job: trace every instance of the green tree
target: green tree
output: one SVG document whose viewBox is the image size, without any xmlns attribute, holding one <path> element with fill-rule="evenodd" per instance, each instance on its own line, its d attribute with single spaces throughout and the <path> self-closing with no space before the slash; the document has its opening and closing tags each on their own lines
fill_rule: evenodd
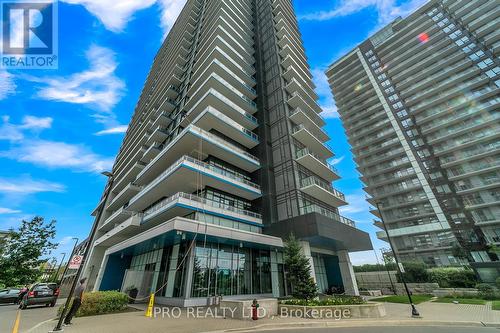
<svg viewBox="0 0 500 333">
<path fill-rule="evenodd" d="M 292 295 L 296 298 L 309 300 L 315 298 L 317 295 L 317 286 L 310 274 L 311 267 L 309 261 L 301 251 L 301 245 L 292 233 L 285 242 L 284 249 L 284 262 L 288 275 L 287 275 L 292 285 Z"/>
<path fill-rule="evenodd" d="M 30 221 L 23 220 L 18 230 L 10 230 L 10 234 L 7 241 L 4 245 L 3 255 L 0 256 L 0 283 L 9 286 L 23 285 L 35 282 L 42 275 L 41 265 L 47 261 L 43 256 L 50 254 L 51 250 L 55 249 L 58 244 L 53 242 L 56 233 L 55 226 L 56 221 L 54 220 L 46 224 L 43 218 L 36 216 Z"/>
</svg>

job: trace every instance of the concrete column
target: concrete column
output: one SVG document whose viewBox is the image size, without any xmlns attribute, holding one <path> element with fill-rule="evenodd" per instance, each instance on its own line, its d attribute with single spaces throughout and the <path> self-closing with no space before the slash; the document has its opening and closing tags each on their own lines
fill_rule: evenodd
<svg viewBox="0 0 500 333">
<path fill-rule="evenodd" d="M 314 262 L 312 256 L 309 242 L 305 241 L 300 241 L 301 246 L 302 248 L 302 252 L 309 261 L 310 265 L 310 273 L 316 284 L 317 280 L 316 282 L 316 276 L 314 266 Z"/>
<path fill-rule="evenodd" d="M 186 280 L 184 293 L 184 297 L 187 299 L 191 297 L 192 284 L 194 268 L 196 246 L 193 246 L 190 251 L 189 255 L 186 261 L 187 266 L 186 275 Z"/>
<path fill-rule="evenodd" d="M 173 297 L 174 286 L 176 274 L 176 271 L 178 263 L 178 259 L 180 244 L 177 244 L 173 246 L 171 255 L 170 260 L 170 264 L 167 281 L 165 297 Z"/>
<path fill-rule="evenodd" d="M 337 252 L 339 260 L 339 266 L 344 287 L 346 295 L 359 295 L 359 292 L 352 264 L 347 250 L 342 250 Z"/>
<path fill-rule="evenodd" d="M 106 255 L 102 261 L 98 273 L 95 283 L 92 289 L 92 291 L 99 291 L 100 286 L 103 276 L 108 260 L 108 256 Z"/>
<path fill-rule="evenodd" d="M 276 251 L 272 250 L 270 252 L 271 267 L 271 271 L 272 289 L 273 297 L 279 297 L 279 276 L 277 259 L 277 255 Z"/>
</svg>

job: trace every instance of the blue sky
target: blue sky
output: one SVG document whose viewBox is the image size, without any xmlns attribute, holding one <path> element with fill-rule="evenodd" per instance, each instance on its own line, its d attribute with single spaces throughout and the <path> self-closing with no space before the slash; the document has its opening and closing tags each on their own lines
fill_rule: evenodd
<svg viewBox="0 0 500 333">
<path fill-rule="evenodd" d="M 90 214 L 100 198 L 105 180 L 99 173 L 111 167 L 154 57 L 164 37 L 183 5 L 185 0 L 137 0 L 124 2 L 113 0 L 59 0 L 59 70 L 34 70 L 0 71 L 0 230 L 16 227 L 20 221 L 38 215 L 57 220 L 57 241 L 62 244 L 52 255 L 59 257 L 61 252 L 71 252 L 71 237 L 85 238 L 93 220 Z M 426 0 L 295 0 L 294 4 L 309 61 L 327 122 L 326 130 L 332 139 L 330 143 L 337 155 L 330 161 L 338 168 L 342 178 L 333 185 L 346 194 L 350 205 L 341 209 L 344 215 L 355 220 L 360 228 L 370 233 L 376 249 L 386 245 L 376 239 L 372 221 L 348 144 L 323 72 L 330 63 L 341 56 L 378 29 L 398 16 L 405 16 Z M 350 254 L 354 264 L 375 262 L 374 252 Z"/>
</svg>

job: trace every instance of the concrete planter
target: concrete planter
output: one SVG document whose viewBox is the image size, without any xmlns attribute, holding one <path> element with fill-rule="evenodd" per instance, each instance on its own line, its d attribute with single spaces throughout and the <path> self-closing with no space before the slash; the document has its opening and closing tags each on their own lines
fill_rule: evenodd
<svg viewBox="0 0 500 333">
<path fill-rule="evenodd" d="M 384 304 L 380 303 L 365 303 L 367 304 L 355 305 L 323 306 L 309 306 L 291 305 L 279 304 L 278 309 L 278 316 L 283 318 L 290 317 L 296 317 L 310 319 L 332 319 L 337 320 L 363 318 L 381 318 L 386 316 L 386 312 Z"/>
<path fill-rule="evenodd" d="M 225 317 L 236 319 L 251 320 L 252 314 L 252 300 L 223 299 L 220 303 L 220 309 L 222 309 L 224 313 Z M 270 298 L 268 299 L 256 299 L 259 305 L 258 310 L 258 318 L 270 318 L 276 316 L 278 313 L 278 300 Z"/>
</svg>

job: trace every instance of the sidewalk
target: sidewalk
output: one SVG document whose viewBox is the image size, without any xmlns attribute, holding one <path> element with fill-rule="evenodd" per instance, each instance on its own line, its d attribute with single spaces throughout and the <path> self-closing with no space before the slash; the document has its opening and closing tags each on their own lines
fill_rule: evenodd
<svg viewBox="0 0 500 333">
<path fill-rule="evenodd" d="M 500 327 L 500 311 L 491 311 L 491 306 L 473 305 L 458 305 L 426 302 L 417 306 L 423 318 L 419 319 L 411 318 L 409 306 L 404 304 L 386 303 L 387 316 L 383 319 L 345 320 L 340 321 L 324 320 L 312 320 L 297 318 L 281 318 L 263 319 L 256 321 L 246 321 L 211 317 L 194 319 L 188 316 L 185 309 L 179 318 L 146 318 L 143 311 L 80 318 L 76 318 L 72 326 L 63 328 L 66 333 L 84 333 L 88 332 L 99 333 L 125 333 L 129 332 L 154 333 L 162 332 L 177 333 L 191 332 L 196 333 L 207 332 L 242 331 L 259 327 L 263 329 L 282 328 L 289 326 L 312 327 L 329 327 L 404 326 L 471 326 L 480 327 L 489 326 Z M 49 321 L 42 324 L 26 332 L 33 333 L 46 333 L 54 327 L 56 321 Z"/>
</svg>

